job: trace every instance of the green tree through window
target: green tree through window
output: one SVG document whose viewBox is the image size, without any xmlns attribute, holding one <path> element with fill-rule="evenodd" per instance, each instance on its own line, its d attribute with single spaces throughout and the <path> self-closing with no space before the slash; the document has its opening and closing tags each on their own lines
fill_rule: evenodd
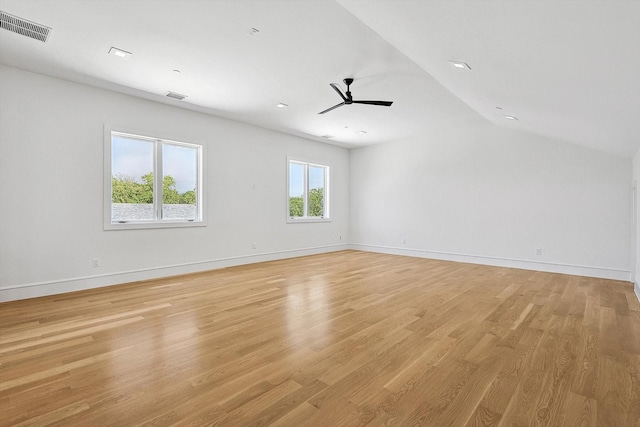
<svg viewBox="0 0 640 427">
<path fill-rule="evenodd" d="M 328 180 L 329 168 L 326 166 L 291 160 L 289 160 L 288 181 L 288 216 L 290 220 L 303 219 L 328 219 L 329 217 L 327 194 L 328 194 Z"/>
<path fill-rule="evenodd" d="M 203 173 L 202 145 L 111 131 L 110 157 L 107 158 L 110 174 L 108 182 L 111 186 L 105 190 L 105 202 L 110 203 L 105 209 L 105 229 L 148 228 L 171 226 L 184 226 L 186 222 L 203 224 L 203 207 L 201 202 Z"/>
<path fill-rule="evenodd" d="M 153 173 L 149 172 L 141 177 L 142 182 L 138 182 L 131 177 L 122 175 L 112 177 L 112 203 L 118 203 L 141 204 L 149 204 L 153 203 Z M 196 194 L 195 189 L 179 193 L 176 187 L 175 178 L 166 174 L 163 178 L 163 204 L 196 204 Z"/>
</svg>

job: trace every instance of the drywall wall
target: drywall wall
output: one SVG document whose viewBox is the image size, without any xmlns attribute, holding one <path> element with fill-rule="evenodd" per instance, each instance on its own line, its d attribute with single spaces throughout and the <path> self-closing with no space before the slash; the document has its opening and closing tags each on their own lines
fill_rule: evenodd
<svg viewBox="0 0 640 427">
<path fill-rule="evenodd" d="M 348 239 L 348 209 L 349 151 L 344 149 L 125 95 L 40 75 L 0 65 L 0 296 L 0 300 L 11 300 L 251 262 L 343 249 Z M 204 144 L 206 149 L 205 196 L 208 227 L 113 231 L 103 231 L 103 126 L 111 124 L 153 135 Z M 331 222 L 286 224 L 286 184 L 287 156 L 327 165 L 331 167 Z M 100 258 L 100 267 L 92 267 L 92 258 Z"/>
<path fill-rule="evenodd" d="M 631 208 L 629 193 L 632 172 L 630 160 L 486 123 L 398 142 L 356 149 L 351 151 L 351 242 L 355 248 L 392 253 L 627 280 L 630 276 Z"/>
<path fill-rule="evenodd" d="M 634 290 L 640 301 L 640 151 L 637 152 L 633 161 L 633 179 L 632 190 L 634 195 L 633 200 L 635 205 L 633 210 L 634 212 L 634 233 L 631 253 L 632 257 L 631 266 L 634 272 L 632 280 L 634 281 Z"/>
<path fill-rule="evenodd" d="M 351 247 L 385 252 L 629 280 L 633 267 L 637 281 L 640 267 L 628 250 L 640 240 L 637 231 L 634 242 L 630 183 L 640 178 L 640 153 L 633 162 L 561 142 L 477 122 L 456 130 L 351 151 L 146 100 L 6 67 L 0 66 L 0 291 L 0 301 L 30 297 L 258 261 L 302 255 Z M 103 128 L 106 123 L 206 145 L 207 168 L 206 181 L 207 227 L 186 229 L 103 231 Z M 331 223 L 286 224 L 286 156 L 331 165 Z M 100 268 L 92 267 L 92 258 L 100 258 Z"/>
</svg>

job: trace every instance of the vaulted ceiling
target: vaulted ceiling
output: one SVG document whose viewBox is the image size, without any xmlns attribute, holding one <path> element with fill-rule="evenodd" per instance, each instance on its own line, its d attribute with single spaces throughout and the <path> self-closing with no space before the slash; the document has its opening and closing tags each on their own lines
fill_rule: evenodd
<svg viewBox="0 0 640 427">
<path fill-rule="evenodd" d="M 489 122 L 631 158 L 640 147 L 640 1 L 606 0 L 601 1 L 449 0 L 217 0 L 127 0 L 1 0 L 1 11 L 52 28 L 46 44 L 5 30 L 0 30 L 0 62 L 6 65 L 129 94 L 346 147 L 355 147 L 423 135 Z M 316 113 L 342 101 L 328 83 L 340 83 L 347 77 L 355 78 L 351 90 L 355 99 L 394 100 L 392 107 L 346 105 L 321 116 Z M 108 54 L 112 46 L 133 53 L 125 59 Z M 165 97 L 169 91 L 187 95 L 183 102 Z M 470 68 L 455 68 L 450 61 L 465 62 Z"/>
</svg>

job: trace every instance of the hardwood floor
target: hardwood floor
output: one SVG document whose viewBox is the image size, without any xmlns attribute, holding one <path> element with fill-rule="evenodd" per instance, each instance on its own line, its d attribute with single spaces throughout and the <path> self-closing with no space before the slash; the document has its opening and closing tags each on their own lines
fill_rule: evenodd
<svg viewBox="0 0 640 427">
<path fill-rule="evenodd" d="M 640 306 L 630 283 L 571 276 L 352 251 L 342 252 L 257 264 L 36 299 L 0 304 L 0 426 L 262 425 L 295 426 L 417 425 L 438 426 L 640 426 Z"/>
</svg>

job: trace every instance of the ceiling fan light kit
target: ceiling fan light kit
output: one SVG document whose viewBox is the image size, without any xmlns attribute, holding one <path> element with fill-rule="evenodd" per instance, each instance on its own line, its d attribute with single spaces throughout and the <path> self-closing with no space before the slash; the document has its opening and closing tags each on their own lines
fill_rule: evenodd
<svg viewBox="0 0 640 427">
<path fill-rule="evenodd" d="M 343 94 L 338 85 L 334 83 L 330 83 L 330 85 L 338 94 L 342 98 L 343 102 L 340 103 L 320 112 L 319 114 L 324 114 L 335 109 L 344 105 L 359 104 L 371 105 L 384 106 L 391 106 L 394 101 L 381 101 L 359 100 L 353 100 L 352 95 L 350 91 L 350 86 L 354 80 L 353 78 L 346 78 L 342 81 L 346 84 L 347 88 L 346 94 Z"/>
</svg>

